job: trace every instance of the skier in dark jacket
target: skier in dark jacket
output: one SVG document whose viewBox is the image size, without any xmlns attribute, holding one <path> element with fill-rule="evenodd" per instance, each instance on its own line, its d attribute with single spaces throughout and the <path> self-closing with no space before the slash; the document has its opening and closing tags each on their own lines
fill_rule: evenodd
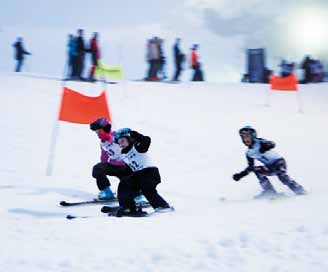
<svg viewBox="0 0 328 272">
<path fill-rule="evenodd" d="M 268 141 L 257 137 L 257 134 L 255 129 L 249 126 L 246 126 L 238 130 L 243 142 L 248 148 L 246 155 L 248 163 L 248 167 L 241 172 L 233 175 L 233 180 L 238 181 L 253 171 L 255 175 L 256 175 L 263 190 L 256 198 L 269 197 L 274 197 L 277 193 L 267 177 L 270 176 L 276 175 L 283 184 L 287 186 L 297 195 L 302 195 L 306 193 L 303 187 L 287 175 L 287 167 L 285 159 L 276 152 L 272 150 L 275 146 L 275 142 Z M 263 165 L 255 167 L 254 160 L 260 161 Z"/>
<path fill-rule="evenodd" d="M 134 198 L 140 190 L 155 210 L 159 212 L 172 210 L 168 203 L 158 194 L 156 187 L 161 181 L 159 170 L 153 163 L 148 155 L 148 151 L 151 143 L 151 139 L 149 136 L 145 136 L 137 132 L 127 128 L 116 131 L 114 138 L 121 148 L 122 157 L 126 164 L 132 169 L 133 173 L 130 179 L 120 182 L 118 189 L 118 195 L 119 203 L 121 208 L 118 212 L 117 216 L 120 216 L 138 214 L 135 203 Z"/>
<path fill-rule="evenodd" d="M 31 53 L 30 53 L 24 49 L 23 40 L 23 38 L 22 37 L 18 37 L 16 42 L 13 45 L 13 46 L 15 50 L 15 59 L 17 60 L 16 69 L 15 67 L 15 72 L 21 72 L 22 67 L 24 62 L 24 55 L 31 55 Z"/>
<path fill-rule="evenodd" d="M 165 80 L 167 78 L 165 68 L 166 62 L 166 58 L 164 52 L 164 41 L 163 39 L 159 39 L 158 44 L 159 55 L 160 57 L 158 71 L 158 75 L 161 80 Z"/>
<path fill-rule="evenodd" d="M 78 32 L 78 36 L 76 42 L 77 42 L 76 47 L 78 60 L 77 71 L 77 75 L 79 79 L 83 79 L 82 75 L 83 75 L 84 66 L 85 54 L 86 50 L 83 36 L 84 32 L 83 29 L 79 29 Z"/>
<path fill-rule="evenodd" d="M 306 56 L 301 65 L 301 69 L 305 70 L 304 71 L 304 76 L 303 83 L 305 84 L 307 83 L 311 83 L 313 78 L 312 77 L 311 68 L 311 64 L 313 60 L 312 60 L 310 56 Z"/>
<path fill-rule="evenodd" d="M 75 78 L 77 75 L 78 59 L 77 46 L 77 42 L 75 37 L 71 34 L 69 34 L 68 39 L 67 45 L 68 61 L 67 78 Z"/>
<path fill-rule="evenodd" d="M 177 38 L 174 45 L 173 49 L 175 65 L 175 74 L 173 78 L 173 81 L 179 81 L 179 77 L 182 69 L 182 65 L 185 59 L 185 55 L 182 52 L 180 48 L 180 38 Z"/>
</svg>

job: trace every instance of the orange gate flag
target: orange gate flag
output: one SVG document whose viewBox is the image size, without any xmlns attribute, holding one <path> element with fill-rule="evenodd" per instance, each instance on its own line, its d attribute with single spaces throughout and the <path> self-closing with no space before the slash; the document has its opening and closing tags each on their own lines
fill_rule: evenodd
<svg viewBox="0 0 328 272">
<path fill-rule="evenodd" d="M 280 77 L 273 74 L 270 76 L 270 80 L 271 90 L 288 91 L 297 91 L 298 89 L 297 85 L 298 83 L 297 77 L 293 74 L 290 75 L 285 77 Z"/>
<path fill-rule="evenodd" d="M 111 121 L 105 90 L 99 96 L 95 97 L 91 97 L 83 95 L 64 86 L 61 100 L 60 109 L 58 119 L 64 121 L 81 124 L 89 124 L 99 117 L 104 117 Z"/>
</svg>

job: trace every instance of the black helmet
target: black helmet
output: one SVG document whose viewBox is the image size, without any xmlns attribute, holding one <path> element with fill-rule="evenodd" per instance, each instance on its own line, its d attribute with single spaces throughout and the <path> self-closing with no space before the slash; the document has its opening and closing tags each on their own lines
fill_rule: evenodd
<svg viewBox="0 0 328 272">
<path fill-rule="evenodd" d="M 239 131 L 239 135 L 242 136 L 245 134 L 249 134 L 251 135 L 253 139 L 257 137 L 257 133 L 255 129 L 250 126 L 246 126 L 242 127 Z"/>
<path fill-rule="evenodd" d="M 106 118 L 102 117 L 97 119 L 93 122 L 90 125 L 90 129 L 94 131 L 95 131 L 99 129 L 103 129 L 106 133 L 110 133 L 111 129 L 111 123 Z"/>
</svg>

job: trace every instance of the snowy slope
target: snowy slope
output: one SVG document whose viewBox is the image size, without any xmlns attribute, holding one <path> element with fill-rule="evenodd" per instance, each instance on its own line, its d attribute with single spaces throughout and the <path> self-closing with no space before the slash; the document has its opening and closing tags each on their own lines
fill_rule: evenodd
<svg viewBox="0 0 328 272">
<path fill-rule="evenodd" d="M 51 131 L 56 118 L 61 92 L 61 81 L 9 74 L 1 74 L 0 100 L 2 157 L 0 168 L 0 242 L 0 271 L 36 272 L 45 271 L 201 271 L 319 272 L 328 271 L 328 218 L 324 210 L 328 203 L 328 186 L 325 178 L 328 131 L 327 126 L 328 84 L 301 86 L 304 114 L 298 113 L 298 101 L 294 93 L 274 93 L 271 97 L 271 107 L 265 107 L 268 85 L 192 83 L 173 84 L 159 83 L 129 82 L 108 86 L 108 95 L 115 127 L 131 127 L 152 137 L 152 154 L 160 169 L 163 181 L 159 188 L 160 193 L 176 208 L 176 212 L 147 218 L 108 218 L 100 213 L 100 206 L 64 208 L 58 206 L 59 201 L 90 199 L 98 193 L 90 173 L 92 167 L 99 159 L 98 141 L 87 125 L 60 123 L 53 177 L 45 176 Z M 286 157 L 291 175 L 311 193 L 307 196 L 282 199 L 278 201 L 252 200 L 252 196 L 261 190 L 253 174 L 238 183 L 232 181 L 231 175 L 245 167 L 244 147 L 239 139 L 238 128 L 247 124 L 256 127 L 260 136 L 277 142 L 277 151 Z M 72 83 L 68 86 L 89 95 L 98 95 L 102 87 L 84 83 Z M 96 216 L 88 219 L 65 220 L 67 214 Z M 277 189 L 292 195 L 277 179 L 271 178 Z M 118 182 L 113 179 L 114 189 Z"/>
</svg>

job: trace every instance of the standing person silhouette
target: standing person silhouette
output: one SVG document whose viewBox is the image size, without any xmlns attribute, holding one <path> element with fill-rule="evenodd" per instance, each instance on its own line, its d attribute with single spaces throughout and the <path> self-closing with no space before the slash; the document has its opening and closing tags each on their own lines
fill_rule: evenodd
<svg viewBox="0 0 328 272">
<path fill-rule="evenodd" d="M 99 47 L 98 38 L 99 36 L 97 32 L 96 31 L 93 35 L 92 39 L 90 41 L 90 49 L 92 65 L 90 71 L 89 76 L 89 80 L 91 81 L 95 81 L 94 75 L 95 71 L 96 68 L 100 59 L 100 51 Z"/>
<path fill-rule="evenodd" d="M 24 55 L 31 55 L 31 53 L 25 50 L 24 47 L 23 43 L 23 39 L 22 37 L 18 37 L 16 41 L 13 45 L 13 46 L 15 50 L 15 58 L 17 62 L 16 64 L 15 71 L 16 72 L 21 72 L 23 66 L 24 60 Z"/>
<path fill-rule="evenodd" d="M 201 64 L 199 60 L 198 50 L 199 46 L 198 44 L 194 44 L 191 49 L 191 67 L 194 71 L 194 73 L 192 77 L 192 81 L 204 81 L 202 69 L 201 71 Z"/>
<path fill-rule="evenodd" d="M 83 35 L 84 35 L 84 31 L 83 29 L 79 29 L 78 32 L 76 49 L 77 49 L 78 58 L 77 73 L 78 78 L 82 80 L 83 78 L 84 65 L 85 55 L 86 50 Z"/>
<path fill-rule="evenodd" d="M 182 39 L 178 38 L 175 41 L 175 43 L 173 49 L 174 58 L 175 68 L 175 72 L 174 76 L 172 80 L 175 81 L 179 81 L 179 79 L 182 69 L 182 65 L 185 59 L 185 55 L 182 52 L 180 48 L 180 44 L 181 40 Z"/>
</svg>

